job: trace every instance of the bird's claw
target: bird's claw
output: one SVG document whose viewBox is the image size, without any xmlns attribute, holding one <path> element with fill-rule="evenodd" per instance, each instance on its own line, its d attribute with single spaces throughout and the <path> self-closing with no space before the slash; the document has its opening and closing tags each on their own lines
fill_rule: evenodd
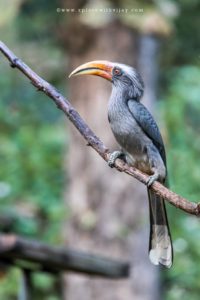
<svg viewBox="0 0 200 300">
<path fill-rule="evenodd" d="M 123 155 L 123 152 L 119 151 L 114 151 L 110 156 L 109 161 L 108 159 L 108 164 L 112 169 L 114 167 L 115 161 L 115 160 Z"/>
<path fill-rule="evenodd" d="M 155 174 L 150 176 L 147 183 L 147 187 L 150 188 L 154 181 L 156 181 L 159 177 L 159 176 L 156 172 Z"/>
</svg>

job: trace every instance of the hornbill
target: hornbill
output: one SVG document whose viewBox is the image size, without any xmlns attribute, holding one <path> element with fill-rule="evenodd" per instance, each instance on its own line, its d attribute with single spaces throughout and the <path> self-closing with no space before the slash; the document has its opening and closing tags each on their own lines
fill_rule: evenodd
<svg viewBox="0 0 200 300">
<path fill-rule="evenodd" d="M 160 264 L 168 268 L 172 267 L 173 255 L 172 242 L 165 207 L 164 200 L 151 189 L 151 184 L 156 180 L 164 184 L 167 175 L 166 158 L 164 144 L 158 126 L 150 113 L 144 105 L 140 101 L 143 95 L 144 87 L 143 81 L 139 73 L 133 67 L 119 63 L 113 63 L 108 61 L 100 60 L 86 63 L 75 69 L 69 76 L 88 74 L 100 76 L 108 80 L 112 83 L 112 92 L 108 104 L 108 119 L 113 133 L 117 141 L 121 147 L 121 151 L 116 151 L 111 154 L 108 164 L 113 167 L 116 159 L 120 157 L 124 159 L 129 164 L 150 175 L 147 187 L 149 201 L 150 215 L 150 229 L 149 252 L 149 257 L 152 263 L 156 265 Z"/>
</svg>

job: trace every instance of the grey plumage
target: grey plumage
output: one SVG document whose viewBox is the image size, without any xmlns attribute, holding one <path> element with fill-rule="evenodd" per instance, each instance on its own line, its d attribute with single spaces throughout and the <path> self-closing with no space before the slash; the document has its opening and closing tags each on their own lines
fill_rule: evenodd
<svg viewBox="0 0 200 300">
<path fill-rule="evenodd" d="M 166 167 L 166 156 L 163 141 L 159 130 L 157 125 L 152 116 L 149 112 L 144 105 L 139 102 L 133 101 L 129 100 L 131 101 L 128 101 L 128 106 L 130 111 L 137 122 L 142 128 L 145 133 L 152 141 L 158 150 L 163 161 Z"/>
<path fill-rule="evenodd" d="M 143 94 L 144 85 L 138 72 L 133 68 L 120 64 L 113 64 L 115 67 L 120 69 L 120 75 L 113 75 L 112 93 L 108 105 L 108 117 L 112 131 L 116 139 L 122 148 L 122 151 L 125 155 L 127 162 L 144 172 L 150 175 L 157 176 L 156 179 L 164 183 L 167 173 L 165 149 L 161 135 L 157 125 L 154 119 L 144 105 L 139 102 Z M 171 267 L 173 258 L 171 239 L 167 218 L 164 201 L 161 197 L 155 194 L 149 187 L 148 190 L 150 213 L 150 231 L 149 252 L 150 260 L 155 264 L 161 264 L 168 268 Z"/>
<path fill-rule="evenodd" d="M 69 76 L 75 76 L 83 74 L 87 74 L 100 76 L 112 82 L 112 92 L 108 104 L 108 118 L 111 128 L 116 139 L 122 148 L 122 152 L 116 151 L 112 154 L 108 164 L 112 167 L 116 158 L 122 155 L 128 163 L 134 166 L 144 172 L 150 175 L 150 177 L 147 188 L 149 198 L 150 218 L 150 230 L 149 255 L 151 262 L 157 265 L 160 264 L 168 268 L 172 266 L 173 254 L 172 245 L 165 207 L 164 200 L 153 191 L 150 187 L 154 180 L 158 180 L 164 184 L 167 174 L 166 159 L 163 141 L 157 125 L 150 113 L 140 101 L 144 91 L 144 83 L 139 73 L 132 67 L 122 64 L 105 61 L 92 61 L 84 64 L 75 69 Z"/>
<path fill-rule="evenodd" d="M 157 265 L 160 264 L 166 266 L 164 267 L 170 268 L 172 264 L 173 258 L 173 252 L 171 238 L 166 212 L 164 201 L 161 197 L 154 193 L 154 190 L 148 189 L 149 202 L 150 216 L 150 228 L 149 251 L 149 255 L 151 262 Z"/>
</svg>

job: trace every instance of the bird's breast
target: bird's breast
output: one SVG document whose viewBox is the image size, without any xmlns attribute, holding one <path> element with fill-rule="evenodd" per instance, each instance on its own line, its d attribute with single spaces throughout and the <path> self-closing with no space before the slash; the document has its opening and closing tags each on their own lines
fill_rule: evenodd
<svg viewBox="0 0 200 300">
<path fill-rule="evenodd" d="M 145 154 L 146 149 L 145 151 L 147 145 L 151 142 L 149 138 L 145 135 L 142 129 L 138 124 L 128 109 L 120 107 L 116 108 L 112 108 L 108 109 L 108 116 L 111 128 L 116 139 L 121 146 L 128 152 L 137 155 L 141 155 Z"/>
<path fill-rule="evenodd" d="M 127 157 L 127 162 L 147 173 L 150 173 L 149 159 L 147 153 L 147 148 L 151 146 L 152 142 L 144 132 L 130 112 L 128 108 L 117 105 L 113 106 L 108 107 L 108 117 L 111 128 L 115 137 L 117 141 L 123 149 Z"/>
</svg>

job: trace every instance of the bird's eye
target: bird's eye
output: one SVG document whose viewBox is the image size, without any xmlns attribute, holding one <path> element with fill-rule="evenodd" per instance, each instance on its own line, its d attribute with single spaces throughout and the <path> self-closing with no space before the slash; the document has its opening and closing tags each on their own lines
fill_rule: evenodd
<svg viewBox="0 0 200 300">
<path fill-rule="evenodd" d="M 114 74 L 116 75 L 120 75 L 120 71 L 117 67 L 115 70 L 114 68 Z"/>
</svg>

